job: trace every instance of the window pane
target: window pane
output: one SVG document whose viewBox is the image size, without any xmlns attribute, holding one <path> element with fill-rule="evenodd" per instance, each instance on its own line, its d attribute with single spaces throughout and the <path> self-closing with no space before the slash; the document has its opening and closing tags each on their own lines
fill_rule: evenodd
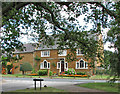
<svg viewBox="0 0 120 94">
<path fill-rule="evenodd" d="M 66 56 L 67 54 L 67 50 L 59 50 L 58 55 L 61 56 Z"/>
<path fill-rule="evenodd" d="M 48 63 L 48 68 L 50 68 L 50 63 Z"/>
<path fill-rule="evenodd" d="M 85 68 L 89 67 L 88 66 L 87 62 L 85 62 Z"/>
<path fill-rule="evenodd" d="M 60 68 L 60 63 L 58 63 L 58 68 Z"/>
<path fill-rule="evenodd" d="M 84 61 L 82 59 L 80 62 L 80 68 L 83 68 L 84 66 Z"/>
<path fill-rule="evenodd" d="M 44 68 L 47 68 L 47 63 L 48 62 L 44 61 Z"/>
<path fill-rule="evenodd" d="M 43 68 L 43 63 L 40 63 L 40 68 Z"/>
<path fill-rule="evenodd" d="M 77 61 L 77 68 L 79 68 L 79 63 Z"/>
<path fill-rule="evenodd" d="M 66 62 L 65 65 L 66 63 L 66 68 L 68 68 L 68 66 Z"/>
</svg>

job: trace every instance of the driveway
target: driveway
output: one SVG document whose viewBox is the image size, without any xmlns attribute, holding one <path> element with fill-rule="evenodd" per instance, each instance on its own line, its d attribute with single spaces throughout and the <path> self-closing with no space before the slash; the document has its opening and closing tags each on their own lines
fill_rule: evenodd
<svg viewBox="0 0 120 94">
<path fill-rule="evenodd" d="M 92 89 L 91 89 L 80 87 L 75 86 L 75 84 L 78 84 L 92 82 L 106 82 L 106 80 L 85 80 L 69 79 L 49 79 L 47 78 L 43 80 L 46 80 L 42 82 L 42 88 L 45 84 L 46 85 L 49 87 L 53 87 L 55 88 L 64 90 L 70 92 L 103 92 L 103 91 Z M 2 87 L 1 91 L 5 92 L 7 91 L 11 91 L 20 89 L 33 88 L 34 88 L 34 85 L 33 78 L 4 78 L 6 77 L 2 78 L 2 80 L 0 84 L 2 85 Z M 39 82 L 37 82 L 37 87 L 39 87 Z"/>
</svg>

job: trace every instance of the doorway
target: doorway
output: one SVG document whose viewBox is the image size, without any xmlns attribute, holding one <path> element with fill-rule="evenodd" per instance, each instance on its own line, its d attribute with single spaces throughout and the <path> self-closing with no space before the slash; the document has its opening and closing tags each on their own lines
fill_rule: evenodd
<svg viewBox="0 0 120 94">
<path fill-rule="evenodd" d="M 61 72 L 64 72 L 64 60 L 62 60 L 61 63 Z"/>
</svg>

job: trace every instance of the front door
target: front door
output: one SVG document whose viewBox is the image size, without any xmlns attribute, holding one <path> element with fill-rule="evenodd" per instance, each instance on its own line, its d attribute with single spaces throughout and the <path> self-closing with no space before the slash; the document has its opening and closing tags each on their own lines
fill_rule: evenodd
<svg viewBox="0 0 120 94">
<path fill-rule="evenodd" d="M 61 64 L 61 72 L 64 72 L 64 61 L 62 59 Z"/>
</svg>

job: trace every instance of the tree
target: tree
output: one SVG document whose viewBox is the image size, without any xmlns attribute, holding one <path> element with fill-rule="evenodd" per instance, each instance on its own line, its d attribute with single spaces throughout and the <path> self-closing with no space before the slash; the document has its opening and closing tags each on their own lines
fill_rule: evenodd
<svg viewBox="0 0 120 94">
<path fill-rule="evenodd" d="M 20 67 L 20 71 L 22 71 L 23 76 L 24 74 L 24 72 L 28 71 L 32 71 L 32 67 L 30 63 L 28 62 L 24 62 Z"/>
<path fill-rule="evenodd" d="M 43 44 L 51 45 L 55 45 L 54 41 L 57 36 L 58 42 L 58 49 L 71 48 L 71 52 L 74 54 L 75 49 L 77 48 L 81 48 L 81 49 L 85 55 L 86 58 L 90 58 L 92 63 L 97 60 L 96 59 L 95 57 L 99 57 L 99 59 L 102 59 L 101 47 L 98 45 L 98 41 L 94 40 L 95 36 L 101 34 L 101 28 L 104 28 L 109 27 L 109 22 L 114 21 L 120 24 L 120 16 L 119 14 L 120 2 L 68 2 L 56 2 L 52 1 L 54 2 L 12 2 L 2 3 L 2 7 L 3 9 L 2 13 L 3 17 L 2 27 L 5 28 L 2 30 L 4 38 L 3 36 L 1 39 L 2 46 L 2 53 L 3 53 L 7 52 L 9 57 L 10 57 L 12 53 L 15 49 L 19 49 L 23 50 L 22 45 L 23 45 L 18 39 L 21 35 L 25 35 L 27 34 L 31 35 L 31 37 L 38 42 L 44 41 L 43 42 Z M 83 29 L 87 28 L 87 24 L 82 27 L 82 23 L 78 22 L 78 20 L 81 15 L 85 15 L 84 20 L 87 23 L 85 24 L 89 23 L 93 24 L 93 26 L 90 30 L 86 31 Z M 32 28 L 32 31 L 28 33 L 28 31 L 24 32 L 21 31 L 20 27 L 24 29 L 28 29 Z M 48 30 L 51 29 L 52 36 L 51 38 L 48 34 L 47 36 L 46 30 Z M 70 56 L 70 59 L 73 60 L 75 59 L 74 55 L 71 54 L 68 57 Z M 62 12 L 66 13 L 65 14 L 64 16 Z M 91 35 L 93 36 L 89 37 L 87 37 Z M 119 48 L 119 45 L 116 47 Z M 118 51 L 118 55 L 119 53 L 119 49 Z M 119 24 L 118 25 L 119 28 Z"/>
</svg>

